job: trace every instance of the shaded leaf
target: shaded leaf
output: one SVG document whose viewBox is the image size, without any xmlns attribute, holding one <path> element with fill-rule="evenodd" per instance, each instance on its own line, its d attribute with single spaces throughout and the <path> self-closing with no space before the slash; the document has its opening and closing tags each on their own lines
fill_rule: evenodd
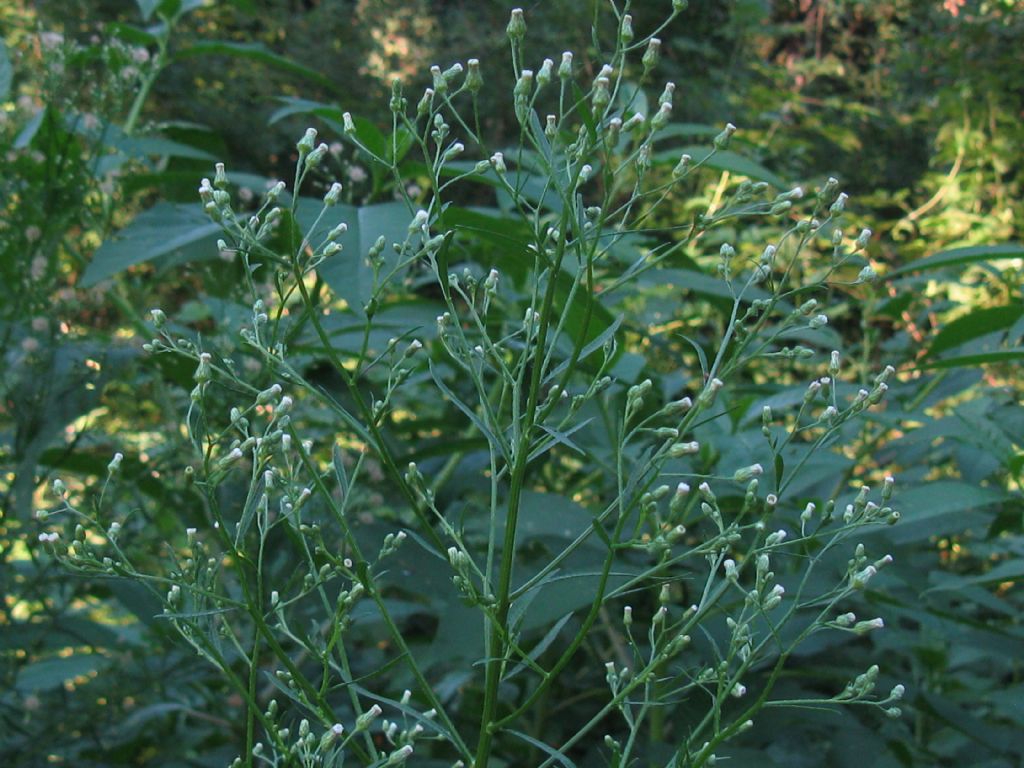
<svg viewBox="0 0 1024 768">
<path fill-rule="evenodd" d="M 184 259 L 208 258 L 216 255 L 216 239 L 221 230 L 219 225 L 211 221 L 198 206 L 161 202 L 139 215 L 127 226 L 99 247 L 86 269 L 81 282 L 82 287 L 91 286 L 132 266 L 163 256 L 173 256 Z"/>
<path fill-rule="evenodd" d="M 349 229 L 335 241 L 343 246 L 343 250 L 320 265 L 318 272 L 336 294 L 347 302 L 354 311 L 362 315 L 364 306 L 373 294 L 373 271 L 367 259 L 368 252 L 377 239 L 383 236 L 387 245 L 382 255 L 385 259 L 385 265 L 382 269 L 382 279 L 394 267 L 398 257 L 390 245 L 405 240 L 412 215 L 404 203 L 392 202 L 363 206 L 337 205 L 329 209 L 315 229 L 310 230 L 323 209 L 322 201 L 311 198 L 301 198 L 297 208 L 297 223 L 311 243 L 319 244 L 330 230 L 343 222 Z"/>
<path fill-rule="evenodd" d="M 903 516 L 900 523 L 887 531 L 889 539 L 900 544 L 923 540 L 955 530 L 962 530 L 972 524 L 984 522 L 988 517 L 981 510 L 1004 501 L 1009 497 L 1005 490 L 977 486 L 954 480 L 942 480 L 929 483 L 903 491 L 895 500 Z"/>
<path fill-rule="evenodd" d="M 15 685 L 18 690 L 24 692 L 52 690 L 75 678 L 93 673 L 105 663 L 105 657 L 97 654 L 78 653 L 71 656 L 46 659 L 29 664 L 19 671 Z"/>
</svg>

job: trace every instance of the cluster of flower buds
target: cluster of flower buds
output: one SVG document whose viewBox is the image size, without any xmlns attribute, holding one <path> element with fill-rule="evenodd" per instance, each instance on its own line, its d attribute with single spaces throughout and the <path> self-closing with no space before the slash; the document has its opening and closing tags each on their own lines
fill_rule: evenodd
<svg viewBox="0 0 1024 768">
<path fill-rule="evenodd" d="M 900 513 L 887 504 L 892 495 L 893 481 L 891 477 L 887 477 L 882 490 L 882 506 L 868 499 L 870 488 L 863 485 L 852 503 L 846 505 L 843 516 L 844 523 L 849 524 L 856 522 L 880 522 L 892 525 L 900 519 Z"/>
</svg>

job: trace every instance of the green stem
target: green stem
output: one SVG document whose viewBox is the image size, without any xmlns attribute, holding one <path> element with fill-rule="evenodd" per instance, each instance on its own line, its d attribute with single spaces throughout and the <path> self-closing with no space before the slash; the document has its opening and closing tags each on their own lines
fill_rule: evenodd
<svg viewBox="0 0 1024 768">
<path fill-rule="evenodd" d="M 143 108 L 156 81 L 167 64 L 167 54 L 170 35 L 180 15 L 176 14 L 163 19 L 164 24 L 157 40 L 158 49 L 151 67 L 144 77 L 124 123 L 122 129 L 126 135 L 131 135 L 136 127 Z"/>
<path fill-rule="evenodd" d="M 530 454 L 530 437 L 534 423 L 543 373 L 543 353 L 545 349 L 548 329 L 551 320 L 558 273 L 565 248 L 566 214 L 563 213 L 561 224 L 562 235 L 546 289 L 537 336 L 531 350 L 541 355 L 534 355 L 535 363 L 532 371 L 523 418 L 524 424 L 519 434 L 511 477 L 497 594 L 497 606 L 490 626 L 489 657 L 485 672 L 485 687 L 480 732 L 474 768 L 488 768 L 495 726 L 498 694 L 508 646 L 502 638 L 509 637 L 508 616 L 511 603 L 511 586 L 516 540 L 517 524 L 526 472 Z"/>
</svg>

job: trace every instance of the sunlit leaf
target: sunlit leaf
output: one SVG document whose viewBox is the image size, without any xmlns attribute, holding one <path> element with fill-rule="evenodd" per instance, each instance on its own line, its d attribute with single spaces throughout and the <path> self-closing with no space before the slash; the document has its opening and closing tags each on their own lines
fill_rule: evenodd
<svg viewBox="0 0 1024 768">
<path fill-rule="evenodd" d="M 951 266 L 957 266 L 998 259 L 1017 258 L 1024 256 L 1024 245 L 1016 244 L 1005 244 L 1003 245 L 989 245 L 960 248 L 940 252 L 924 258 L 916 260 L 900 267 L 888 273 L 885 277 L 891 277 L 915 271 L 938 269 Z"/>
</svg>

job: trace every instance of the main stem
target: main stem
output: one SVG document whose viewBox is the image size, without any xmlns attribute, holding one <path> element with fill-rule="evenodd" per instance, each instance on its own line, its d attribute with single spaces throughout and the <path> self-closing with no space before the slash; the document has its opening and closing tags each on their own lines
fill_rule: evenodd
<svg viewBox="0 0 1024 768">
<path fill-rule="evenodd" d="M 534 353 L 534 365 L 530 381 L 526 407 L 523 415 L 524 425 L 520 433 L 511 474 L 495 612 L 490 624 L 489 653 L 485 674 L 485 688 L 479 740 L 473 768 L 487 768 L 490 756 L 495 728 L 498 695 L 507 649 L 505 638 L 509 638 L 508 617 L 511 601 L 511 586 L 515 549 L 517 524 L 526 472 L 530 454 L 530 437 L 534 423 L 544 367 L 543 363 L 548 329 L 551 318 L 557 279 L 565 249 L 565 213 L 560 224 L 562 233 L 557 255 L 553 262 L 545 295 L 536 339 L 532 349 Z"/>
</svg>

